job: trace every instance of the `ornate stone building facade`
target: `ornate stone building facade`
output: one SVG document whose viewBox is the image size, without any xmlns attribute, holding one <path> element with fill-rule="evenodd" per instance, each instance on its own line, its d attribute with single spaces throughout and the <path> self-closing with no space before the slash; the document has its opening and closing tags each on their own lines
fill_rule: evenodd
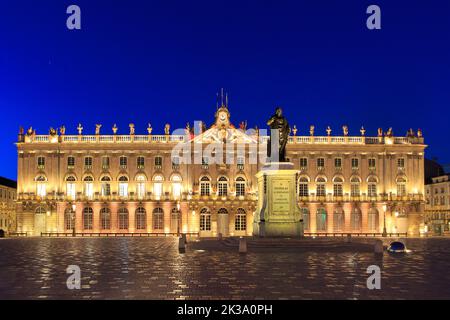
<svg viewBox="0 0 450 320">
<path fill-rule="evenodd" d="M 163 135 L 154 135 L 150 123 L 146 135 L 137 135 L 131 123 L 128 135 L 118 135 L 115 124 L 110 135 L 101 134 L 101 126 L 97 125 L 95 135 L 84 135 L 82 125 L 78 126 L 78 135 L 66 135 L 64 126 L 58 131 L 51 129 L 49 135 L 39 135 L 31 128 L 26 132 L 21 130 L 18 140 L 18 176 L 17 231 L 37 235 L 48 232 L 75 233 L 198 233 L 203 237 L 252 235 L 253 215 L 258 197 L 258 190 L 255 175 L 265 162 L 267 135 L 257 130 L 247 130 L 244 122 L 237 128 L 231 124 L 227 103 L 216 110 L 214 125 L 207 129 L 202 122 L 171 133 L 170 125 L 165 126 Z M 424 141 L 420 131 L 416 134 L 411 130 L 406 137 L 394 137 L 391 129 L 384 133 L 380 129 L 377 137 L 366 137 L 363 127 L 358 136 L 349 136 L 347 127 L 342 127 L 342 136 L 332 136 L 330 127 L 325 136 L 316 136 L 312 125 L 308 136 L 297 136 L 297 128 L 293 125 L 287 148 L 287 156 L 298 171 L 298 200 L 303 216 L 306 233 L 381 233 L 386 222 L 387 232 L 407 232 L 417 235 L 423 226 L 424 194 Z"/>
<path fill-rule="evenodd" d="M 17 184 L 15 181 L 1 177 L 0 178 L 0 230 L 3 230 L 6 234 L 10 232 L 15 232 L 16 220 L 16 198 Z"/>
<path fill-rule="evenodd" d="M 432 234 L 437 235 L 450 234 L 450 176 L 449 174 L 432 178 L 430 183 L 425 186 L 426 190 L 426 204 L 425 209 L 426 215 L 425 222 L 426 222 L 428 231 Z"/>
</svg>

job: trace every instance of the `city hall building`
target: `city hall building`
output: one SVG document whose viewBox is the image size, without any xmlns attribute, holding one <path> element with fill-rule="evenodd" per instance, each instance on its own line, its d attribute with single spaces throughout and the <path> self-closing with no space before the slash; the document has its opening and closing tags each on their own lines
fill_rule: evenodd
<svg viewBox="0 0 450 320">
<path fill-rule="evenodd" d="M 214 125 L 207 127 L 202 122 L 174 132 L 167 123 L 162 134 L 154 134 L 150 123 L 144 135 L 135 134 L 134 124 L 130 124 L 125 135 L 119 134 L 115 124 L 109 134 L 103 134 L 101 125 L 97 125 L 94 135 L 85 135 L 81 124 L 76 135 L 65 135 L 65 127 L 50 130 L 49 134 L 39 135 L 32 128 L 20 131 L 17 144 L 18 154 L 17 231 L 33 235 L 44 233 L 89 234 L 168 234 L 193 233 L 205 237 L 251 235 L 253 218 L 258 198 L 258 188 L 255 176 L 265 162 L 268 135 L 259 130 L 247 129 L 245 122 L 236 127 L 231 122 L 227 101 L 216 109 Z M 380 128 L 375 136 L 367 136 L 364 127 L 357 136 L 350 136 L 347 127 L 340 128 L 341 135 L 332 134 L 330 127 L 318 136 L 313 125 L 305 136 L 297 135 L 297 128 L 291 122 L 291 132 L 287 147 L 287 156 L 298 171 L 297 182 L 297 203 L 303 215 L 305 233 L 382 233 L 385 227 L 388 233 L 420 234 L 424 227 L 424 142 L 420 129 L 416 134 L 411 130 L 403 137 L 394 136 L 391 129 L 385 132 Z"/>
</svg>

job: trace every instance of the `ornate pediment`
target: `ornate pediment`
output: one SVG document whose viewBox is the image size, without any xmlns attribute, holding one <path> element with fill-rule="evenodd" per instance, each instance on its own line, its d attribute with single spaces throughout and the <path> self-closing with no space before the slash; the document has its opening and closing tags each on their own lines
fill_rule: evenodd
<svg viewBox="0 0 450 320">
<path fill-rule="evenodd" d="M 213 127 L 191 140 L 195 143 L 206 143 L 204 144 L 213 143 L 245 143 L 250 144 L 257 143 L 257 140 L 255 136 L 251 136 L 247 134 L 241 130 L 230 126 L 228 129 L 222 128 L 217 128 L 217 126 L 213 126 Z"/>
</svg>

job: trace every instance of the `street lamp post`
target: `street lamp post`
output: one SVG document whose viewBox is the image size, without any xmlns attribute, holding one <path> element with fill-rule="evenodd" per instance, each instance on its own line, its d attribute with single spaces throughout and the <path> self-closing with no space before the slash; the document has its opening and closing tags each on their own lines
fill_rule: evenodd
<svg viewBox="0 0 450 320">
<path fill-rule="evenodd" d="M 383 206 L 384 220 L 383 218 L 384 222 L 383 231 L 382 235 L 383 237 L 387 237 L 386 221 L 386 215 L 387 207 L 385 203 Z"/>
<path fill-rule="evenodd" d="M 181 235 L 180 234 L 181 215 L 180 208 L 180 202 L 178 201 L 176 206 L 177 208 L 177 236 Z"/>
<path fill-rule="evenodd" d="M 76 206 L 74 203 L 72 206 L 71 220 L 72 218 L 72 236 L 75 237 L 76 235 L 76 216 L 75 209 L 76 211 Z"/>
</svg>

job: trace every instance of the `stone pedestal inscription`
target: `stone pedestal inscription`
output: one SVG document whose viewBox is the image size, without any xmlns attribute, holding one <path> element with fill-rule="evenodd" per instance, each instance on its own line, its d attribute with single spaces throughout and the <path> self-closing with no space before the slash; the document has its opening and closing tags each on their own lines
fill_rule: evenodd
<svg viewBox="0 0 450 320">
<path fill-rule="evenodd" d="M 290 198 L 290 185 L 288 180 L 280 180 L 274 179 L 272 182 L 272 213 L 275 215 L 284 215 L 289 214 Z"/>
</svg>

